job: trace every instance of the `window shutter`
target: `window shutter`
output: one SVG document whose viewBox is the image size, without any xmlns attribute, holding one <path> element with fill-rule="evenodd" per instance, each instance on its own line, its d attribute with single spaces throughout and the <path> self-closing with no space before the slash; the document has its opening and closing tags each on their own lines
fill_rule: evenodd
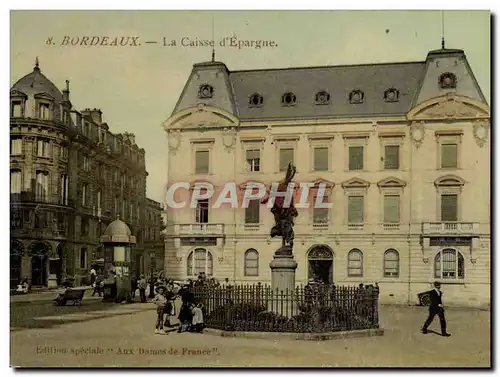
<svg viewBox="0 0 500 377">
<path fill-rule="evenodd" d="M 457 168 L 457 145 L 455 144 L 442 144 L 441 147 L 441 167 L 444 168 Z"/>
<path fill-rule="evenodd" d="M 349 147 L 349 170 L 362 170 L 363 168 L 364 161 L 363 157 L 364 153 L 363 154 L 364 150 L 363 146 L 353 146 Z"/>
<path fill-rule="evenodd" d="M 196 169 L 195 167 L 196 173 L 208 173 L 209 171 L 209 152 L 207 151 L 196 151 Z"/>
<path fill-rule="evenodd" d="M 385 153 L 384 168 L 387 169 L 399 169 L 399 146 L 385 146 Z"/>
<path fill-rule="evenodd" d="M 328 148 L 324 147 L 319 147 L 314 149 L 314 170 L 317 171 L 328 171 L 328 159 L 329 161 L 328 152 Z"/>
<path fill-rule="evenodd" d="M 294 150 L 292 149 L 280 149 L 280 158 L 279 165 L 280 171 L 286 171 L 290 162 L 293 164 L 294 162 Z"/>
<path fill-rule="evenodd" d="M 364 196 L 350 196 L 348 199 L 348 224 L 360 224 L 364 222 Z"/>
<path fill-rule="evenodd" d="M 399 215 L 400 207 L 399 209 L 400 201 L 400 197 L 395 195 L 384 195 L 384 223 L 399 223 L 400 221 Z"/>
<path fill-rule="evenodd" d="M 441 221 L 446 222 L 446 221 L 453 222 L 457 221 L 457 199 L 458 199 L 457 195 L 441 195 Z"/>
</svg>

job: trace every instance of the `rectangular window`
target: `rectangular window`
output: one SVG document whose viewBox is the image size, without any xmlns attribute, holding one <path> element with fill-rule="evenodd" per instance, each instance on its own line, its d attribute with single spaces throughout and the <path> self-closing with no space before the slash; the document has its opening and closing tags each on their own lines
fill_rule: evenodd
<svg viewBox="0 0 500 377">
<path fill-rule="evenodd" d="M 329 158 L 329 151 L 327 147 L 316 147 L 318 148 L 314 148 L 314 170 L 317 171 L 328 171 L 329 166 L 328 162 Z"/>
<path fill-rule="evenodd" d="M 195 154 L 195 160 L 196 158 L 195 165 L 195 173 L 198 174 L 208 174 L 209 172 L 209 151 L 196 151 Z"/>
<path fill-rule="evenodd" d="M 457 168 L 458 156 L 458 151 L 457 144 L 441 144 L 441 168 Z"/>
<path fill-rule="evenodd" d="M 391 170 L 395 170 L 399 169 L 399 146 L 385 146 L 384 168 L 384 169 Z"/>
<path fill-rule="evenodd" d="M 101 191 L 98 191 L 97 193 L 97 197 L 96 201 L 97 207 L 99 210 L 101 207 Z"/>
<path fill-rule="evenodd" d="M 81 227 L 80 231 L 81 235 L 88 235 L 89 231 L 89 221 L 87 218 L 83 218 L 82 216 L 81 221 Z"/>
<path fill-rule="evenodd" d="M 69 187 L 68 183 L 68 179 L 67 175 L 62 174 L 61 177 L 60 197 L 60 204 L 65 205 L 69 204 L 68 203 L 68 191 Z"/>
<path fill-rule="evenodd" d="M 364 196 L 348 196 L 348 224 L 364 224 Z"/>
<path fill-rule="evenodd" d="M 60 149 L 60 158 L 63 160 L 67 160 L 68 158 L 68 148 L 65 146 L 61 146 Z"/>
<path fill-rule="evenodd" d="M 119 199 L 120 198 L 116 197 L 114 199 L 114 212 L 115 218 L 119 213 Z"/>
<path fill-rule="evenodd" d="M 130 203 L 129 210 L 130 220 L 132 221 L 134 220 L 133 217 L 135 213 L 134 211 L 134 207 L 133 203 Z"/>
<path fill-rule="evenodd" d="M 260 170 L 260 150 L 247 150 L 246 153 L 246 159 L 249 173 L 250 172 L 259 172 Z"/>
<path fill-rule="evenodd" d="M 441 195 L 441 222 L 454 222 L 458 221 L 458 213 L 457 209 L 458 199 L 458 195 L 450 195 Z"/>
<path fill-rule="evenodd" d="M 35 192 L 36 200 L 39 201 L 43 202 L 47 200 L 48 196 L 49 174 L 45 172 L 40 171 L 36 173 L 36 187 Z"/>
<path fill-rule="evenodd" d="M 245 224 L 259 224 L 260 222 L 260 200 L 250 200 L 247 208 L 245 208 Z"/>
<path fill-rule="evenodd" d="M 124 200 L 122 202 L 122 214 L 121 214 L 123 219 L 125 220 L 127 218 L 127 214 L 126 212 L 128 208 L 127 207 L 127 202 L 128 201 Z"/>
<path fill-rule="evenodd" d="M 80 254 L 80 269 L 86 269 L 87 265 L 87 250 L 86 248 L 82 248 Z"/>
<path fill-rule="evenodd" d="M 16 118 L 22 117 L 22 105 L 21 101 L 12 101 L 11 106 L 11 117 L 15 117 Z"/>
<path fill-rule="evenodd" d="M 82 166 L 83 170 L 88 171 L 89 169 L 90 164 L 89 163 L 89 157 L 85 155 L 84 154 L 82 162 Z"/>
<path fill-rule="evenodd" d="M 364 147 L 362 146 L 350 146 L 349 149 L 349 170 L 363 170 L 364 166 Z"/>
<path fill-rule="evenodd" d="M 44 139 L 38 139 L 37 142 L 37 156 L 39 157 L 43 157 L 48 158 L 49 156 L 49 141 Z"/>
<path fill-rule="evenodd" d="M 313 224 L 324 224 L 328 223 L 329 213 L 329 208 L 316 208 L 315 203 L 316 205 L 317 197 L 314 197 L 313 207 Z M 322 199 L 323 204 L 324 203 L 328 203 L 328 197 L 324 196 Z"/>
<path fill-rule="evenodd" d="M 209 219 L 209 203 L 208 199 L 204 199 L 198 201 L 196 209 L 196 223 L 208 223 Z"/>
<path fill-rule="evenodd" d="M 50 120 L 50 105 L 45 103 L 40 103 L 39 106 L 39 115 L 40 119 L 45 120 Z"/>
<path fill-rule="evenodd" d="M 22 153 L 22 138 L 18 137 L 14 137 L 12 138 L 11 139 L 11 149 L 10 154 L 13 155 L 21 155 Z"/>
<path fill-rule="evenodd" d="M 114 183 L 117 183 L 119 180 L 120 173 L 118 168 L 115 168 L 113 172 L 113 177 Z"/>
<path fill-rule="evenodd" d="M 10 193 L 13 194 L 20 194 L 22 189 L 22 172 L 19 170 L 12 170 L 10 176 Z"/>
<path fill-rule="evenodd" d="M 396 224 L 400 222 L 400 195 L 384 195 L 384 224 L 389 224 L 394 223 Z"/>
<path fill-rule="evenodd" d="M 88 184 L 83 184 L 82 187 L 82 206 L 86 206 L 87 204 Z"/>
<path fill-rule="evenodd" d="M 282 172 L 287 171 L 288 165 L 290 163 L 294 164 L 294 149 L 290 148 L 283 148 L 278 152 L 280 153 L 279 158 L 279 171 Z"/>
</svg>

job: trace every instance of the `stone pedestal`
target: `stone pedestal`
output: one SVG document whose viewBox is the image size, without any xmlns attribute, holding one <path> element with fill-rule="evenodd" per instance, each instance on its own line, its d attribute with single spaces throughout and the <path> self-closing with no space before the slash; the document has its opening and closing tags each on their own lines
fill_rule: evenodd
<svg viewBox="0 0 500 377">
<path fill-rule="evenodd" d="M 273 292 L 272 299 L 268 301 L 268 310 L 276 313 L 280 315 L 290 317 L 296 315 L 298 311 L 296 302 L 293 299 L 293 294 L 295 291 L 295 273 L 297 266 L 297 262 L 293 259 L 292 249 L 288 247 L 282 247 L 276 251 L 270 264 L 271 272 L 271 287 Z"/>
<path fill-rule="evenodd" d="M 57 288 L 58 284 L 57 283 L 57 275 L 55 274 L 49 274 L 48 279 L 48 288 L 51 289 Z"/>
</svg>

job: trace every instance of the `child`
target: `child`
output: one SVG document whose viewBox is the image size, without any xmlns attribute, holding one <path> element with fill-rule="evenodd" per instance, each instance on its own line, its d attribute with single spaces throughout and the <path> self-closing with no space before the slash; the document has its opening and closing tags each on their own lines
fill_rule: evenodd
<svg viewBox="0 0 500 377">
<path fill-rule="evenodd" d="M 155 334 L 169 334 L 163 330 L 163 322 L 165 307 L 166 306 L 165 287 L 160 285 L 157 289 L 157 293 L 155 297 L 153 298 L 152 302 L 156 304 L 157 306 L 157 318 L 156 325 Z"/>
<path fill-rule="evenodd" d="M 172 327 L 170 320 L 170 317 L 175 315 L 175 294 L 174 294 L 172 285 L 168 284 L 170 285 L 167 287 L 165 296 L 167 301 L 166 300 L 165 313 L 165 321 L 164 326 L 167 327 Z"/>
<path fill-rule="evenodd" d="M 193 319 L 192 320 L 192 325 L 191 330 L 194 332 L 202 333 L 204 326 L 204 322 L 202 308 L 202 304 L 198 304 L 197 306 L 193 305 L 192 308 Z"/>
</svg>

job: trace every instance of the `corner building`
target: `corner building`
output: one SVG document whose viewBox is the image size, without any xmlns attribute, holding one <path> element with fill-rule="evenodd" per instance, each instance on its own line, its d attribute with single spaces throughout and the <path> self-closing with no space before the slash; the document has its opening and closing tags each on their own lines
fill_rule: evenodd
<svg viewBox="0 0 500 377">
<path fill-rule="evenodd" d="M 490 302 L 490 109 L 462 50 L 442 48 L 428 53 L 425 61 L 341 66 L 231 71 L 220 61 L 195 64 L 171 116 L 163 124 L 169 144 L 168 177 L 170 183 L 208 181 L 219 189 L 227 182 L 236 182 L 241 192 L 248 181 L 277 182 L 283 178 L 289 160 L 297 166 L 296 181 L 327 184 L 326 201 L 333 204 L 331 209 L 300 209 L 296 223 L 294 255 L 297 262 L 296 280 L 303 284 L 312 276 L 343 285 L 379 282 L 382 303 L 413 304 L 418 302 L 417 293 L 428 290 L 433 280 L 442 281 L 447 305 L 488 306 Z M 266 206 L 253 203 L 246 209 L 212 209 L 213 200 L 198 202 L 197 208 L 168 209 L 165 262 L 168 275 L 177 278 L 195 277 L 199 271 L 239 283 L 269 282 L 272 255 L 281 240 L 268 238 L 274 219 Z M 177 200 L 188 198 L 190 193 L 179 191 Z M 315 199 L 314 188 L 308 197 L 312 203 Z"/>
<path fill-rule="evenodd" d="M 37 60 L 34 70 L 16 82 L 10 90 L 10 210 L 11 215 L 10 248 L 11 287 L 15 287 L 21 278 L 27 277 L 31 285 L 39 287 L 55 287 L 67 278 L 75 278 L 77 284 L 82 284 L 84 278 L 89 276 L 91 263 L 103 262 L 103 250 L 98 240 L 109 224 L 118 217 L 126 223 L 137 238 L 137 246 L 132 250 L 131 263 L 132 272 L 144 272 L 144 239 L 143 230 L 146 188 L 145 151 L 136 145 L 134 134 L 114 134 L 102 119 L 102 113 L 99 109 L 75 111 L 70 100 L 69 80 L 62 93 L 41 71 Z"/>
</svg>

